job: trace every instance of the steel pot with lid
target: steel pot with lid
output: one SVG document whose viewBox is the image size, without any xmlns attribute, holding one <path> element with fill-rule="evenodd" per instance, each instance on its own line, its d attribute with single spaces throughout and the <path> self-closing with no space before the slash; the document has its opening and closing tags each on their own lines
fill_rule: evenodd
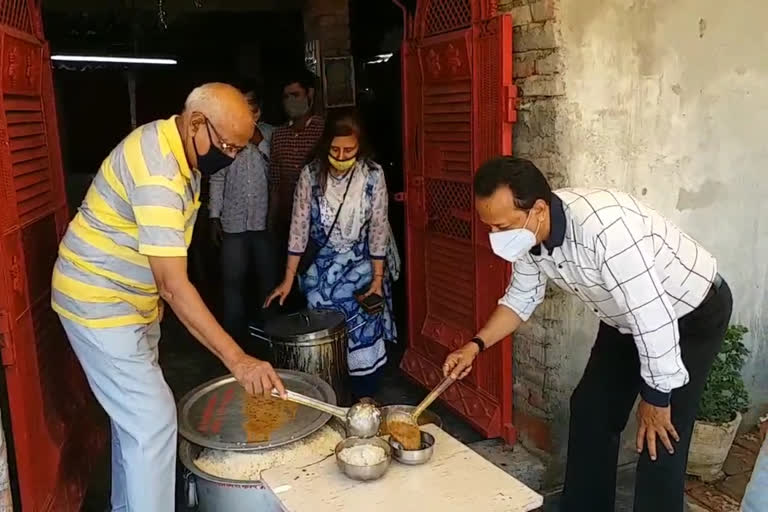
<svg viewBox="0 0 768 512">
<path fill-rule="evenodd" d="M 347 361 L 347 329 L 345 316 L 341 312 L 330 310 L 311 310 L 282 316 L 267 322 L 263 331 L 251 328 L 252 336 L 259 340 L 269 342 L 272 350 L 273 364 L 276 368 L 282 368 L 304 372 L 319 377 L 332 386 L 341 403 L 345 402 L 348 394 L 346 385 L 348 372 Z"/>
</svg>

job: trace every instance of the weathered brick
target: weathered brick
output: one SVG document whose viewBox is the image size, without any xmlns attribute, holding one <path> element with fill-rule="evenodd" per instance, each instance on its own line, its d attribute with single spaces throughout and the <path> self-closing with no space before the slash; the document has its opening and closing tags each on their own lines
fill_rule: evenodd
<svg viewBox="0 0 768 512">
<path fill-rule="evenodd" d="M 687 512 L 710 512 L 710 511 L 699 504 L 697 502 L 689 500 L 688 505 Z"/>
<path fill-rule="evenodd" d="M 551 20 L 555 18 L 554 0 L 541 0 L 531 3 L 530 8 L 533 21 L 542 21 Z"/>
<path fill-rule="evenodd" d="M 517 427 L 520 439 L 527 446 L 532 446 L 540 450 L 550 453 L 552 452 L 552 441 L 551 424 L 546 420 L 531 414 L 526 413 L 519 410 L 515 410 L 515 426 Z"/>
<path fill-rule="evenodd" d="M 751 476 L 751 472 L 727 477 L 716 485 L 717 489 L 721 491 L 732 498 L 737 502 L 741 502 L 745 492 L 747 484 L 748 484 Z"/>
<path fill-rule="evenodd" d="M 513 68 L 513 78 L 525 78 L 535 74 L 536 66 L 536 60 L 529 58 L 523 58 L 521 59 L 515 58 Z"/>
<path fill-rule="evenodd" d="M 700 480 L 697 478 L 688 476 L 686 477 L 685 488 L 686 492 L 692 489 L 705 484 Z"/>
<path fill-rule="evenodd" d="M 551 416 L 547 411 L 533 406 L 527 399 L 528 394 L 518 393 L 515 389 L 514 394 L 514 405 L 517 411 L 523 411 L 532 415 L 542 418 L 548 418 Z"/>
<path fill-rule="evenodd" d="M 536 61 L 548 55 L 548 51 L 544 51 L 534 50 L 536 51 L 516 52 L 514 53 L 513 72 L 514 78 L 524 78 L 536 74 Z"/>
<path fill-rule="evenodd" d="M 751 431 L 738 436 L 737 437 L 734 442 L 735 445 L 740 446 L 750 451 L 755 453 L 759 453 L 762 444 L 759 432 L 757 431 Z"/>
<path fill-rule="evenodd" d="M 733 445 L 723 466 L 723 470 L 727 476 L 731 476 L 745 473 L 751 471 L 755 464 L 757 454 L 742 447 L 737 445 Z"/>
<path fill-rule="evenodd" d="M 537 367 L 526 365 L 526 366 L 519 368 L 516 374 L 517 378 L 524 379 L 534 385 L 543 387 L 546 379 L 547 368 Z"/>
<path fill-rule="evenodd" d="M 738 512 L 739 507 L 739 503 L 728 496 L 720 492 L 711 486 L 700 486 L 689 490 L 688 494 L 700 503 L 711 510 L 721 512 Z"/>
<path fill-rule="evenodd" d="M 522 5 L 524 6 L 513 7 L 509 9 L 508 13 L 512 16 L 513 26 L 518 26 L 530 24 L 532 20 L 532 16 L 530 6 L 526 5 Z"/>
<path fill-rule="evenodd" d="M 565 85 L 562 77 L 554 75 L 534 75 L 515 81 L 519 89 L 519 93 L 524 96 L 561 96 L 565 94 Z"/>
<path fill-rule="evenodd" d="M 497 10 L 500 12 L 505 13 L 516 7 L 528 5 L 534 2 L 536 0 L 498 0 L 497 6 Z"/>
<path fill-rule="evenodd" d="M 515 52 L 520 52 L 534 50 L 539 50 L 554 49 L 556 45 L 555 27 L 554 22 L 549 21 L 544 23 L 532 23 L 528 25 L 515 27 L 513 29 L 513 47 Z"/>
<path fill-rule="evenodd" d="M 536 60 L 535 70 L 535 74 L 548 75 L 559 73 L 562 68 L 562 59 L 558 50 L 554 50 Z"/>
<path fill-rule="evenodd" d="M 545 389 L 539 388 L 531 388 L 527 397 L 528 403 L 534 407 L 541 410 L 547 410 L 548 406 L 544 394 Z"/>
</svg>

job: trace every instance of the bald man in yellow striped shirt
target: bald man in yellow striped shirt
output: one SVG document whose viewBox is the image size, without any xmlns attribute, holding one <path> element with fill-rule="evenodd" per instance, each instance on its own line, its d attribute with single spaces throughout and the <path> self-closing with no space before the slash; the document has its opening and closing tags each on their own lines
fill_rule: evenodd
<svg viewBox="0 0 768 512">
<path fill-rule="evenodd" d="M 197 88 L 188 96 L 183 114 L 144 125 L 127 136 L 104 161 L 61 243 L 52 279 L 52 308 L 57 312 L 94 393 L 110 417 L 112 433 L 112 507 L 113 511 L 166 512 L 174 510 L 176 443 L 177 428 L 175 402 L 157 362 L 162 297 L 192 334 L 221 360 L 250 394 L 268 394 L 274 388 L 284 392 L 282 383 L 269 363 L 248 357 L 216 321 L 187 277 L 187 251 L 198 211 L 201 178 L 229 165 L 250 140 L 255 124 L 245 97 L 235 87 L 214 82 Z"/>
</svg>

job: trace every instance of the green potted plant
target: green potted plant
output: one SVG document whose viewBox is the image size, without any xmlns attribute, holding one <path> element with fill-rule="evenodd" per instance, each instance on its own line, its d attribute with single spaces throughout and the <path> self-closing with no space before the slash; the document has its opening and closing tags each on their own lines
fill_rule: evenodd
<svg viewBox="0 0 768 512">
<path fill-rule="evenodd" d="M 714 481 L 723 477 L 722 467 L 729 452 L 742 418 L 741 413 L 745 412 L 749 405 L 749 398 L 742 378 L 741 371 L 749 352 L 742 340 L 749 329 L 743 326 L 735 325 L 728 328 L 721 350 L 714 362 L 705 386 L 692 436 L 686 473 L 699 477 L 704 481 Z"/>
</svg>

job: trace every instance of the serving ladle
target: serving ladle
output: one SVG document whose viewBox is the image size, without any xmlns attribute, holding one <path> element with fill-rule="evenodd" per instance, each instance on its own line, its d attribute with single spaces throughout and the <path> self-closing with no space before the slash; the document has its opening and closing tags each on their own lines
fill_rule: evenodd
<svg viewBox="0 0 768 512">
<path fill-rule="evenodd" d="M 334 405 L 287 389 L 285 399 L 289 401 L 315 409 L 332 415 L 344 421 L 348 436 L 367 438 L 373 437 L 378 434 L 381 424 L 381 411 L 372 403 L 365 401 L 358 402 L 348 408 Z M 276 398 L 281 398 L 277 390 L 273 390 L 271 394 Z"/>
<path fill-rule="evenodd" d="M 387 429 L 392 437 L 399 441 L 405 450 L 419 450 L 421 443 L 421 435 L 418 424 L 418 419 L 422 412 L 428 408 L 443 392 L 455 382 L 454 378 L 448 375 L 433 389 L 411 413 L 400 410 L 394 410 L 388 413 L 386 419 Z"/>
</svg>

